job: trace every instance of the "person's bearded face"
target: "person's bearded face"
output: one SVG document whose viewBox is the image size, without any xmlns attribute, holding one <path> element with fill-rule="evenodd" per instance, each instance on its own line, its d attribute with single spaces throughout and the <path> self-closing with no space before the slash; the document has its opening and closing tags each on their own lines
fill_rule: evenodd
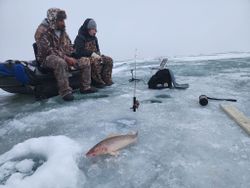
<svg viewBox="0 0 250 188">
<path fill-rule="evenodd" d="M 65 25 L 65 21 L 63 20 L 58 20 L 56 23 L 56 28 L 61 31 L 64 31 L 66 26 Z"/>
</svg>

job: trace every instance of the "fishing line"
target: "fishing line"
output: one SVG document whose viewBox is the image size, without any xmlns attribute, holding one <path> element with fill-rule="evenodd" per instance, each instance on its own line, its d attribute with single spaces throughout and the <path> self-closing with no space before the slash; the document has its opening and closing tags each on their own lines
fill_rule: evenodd
<svg viewBox="0 0 250 188">
<path fill-rule="evenodd" d="M 134 98 L 136 94 L 136 82 L 137 84 L 136 80 L 137 74 L 136 76 L 137 70 L 137 64 L 136 60 L 137 56 L 137 49 L 135 49 L 135 56 L 134 57 L 135 61 L 134 59 L 135 63 L 135 70 L 134 68 L 135 72 L 135 76 L 134 89 Z"/>
<path fill-rule="evenodd" d="M 135 49 L 135 57 L 134 55 L 135 66 L 134 71 L 135 69 L 135 77 L 133 81 L 134 81 L 134 91 L 133 100 L 133 104 L 132 108 L 134 112 L 136 112 L 136 108 L 137 110 L 139 106 L 139 102 L 136 98 L 136 90 L 137 84 L 137 80 L 136 76 L 137 78 L 136 72 L 137 74 L 137 61 L 136 63 L 137 55 L 137 49 Z"/>
</svg>

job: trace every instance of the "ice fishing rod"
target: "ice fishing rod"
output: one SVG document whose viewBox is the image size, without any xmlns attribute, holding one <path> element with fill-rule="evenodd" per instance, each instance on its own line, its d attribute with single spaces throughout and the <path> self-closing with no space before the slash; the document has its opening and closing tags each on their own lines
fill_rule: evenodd
<svg viewBox="0 0 250 188">
<path fill-rule="evenodd" d="M 218 98 L 208 97 L 205 95 L 200 95 L 199 97 L 199 101 L 200 105 L 205 106 L 208 104 L 208 99 L 213 100 L 228 101 L 233 102 L 237 102 L 237 100 L 236 99 L 232 99 Z"/>
<path fill-rule="evenodd" d="M 132 108 L 135 113 L 137 108 L 138 110 L 139 104 L 139 102 L 136 98 L 136 89 L 137 83 L 136 85 L 137 81 L 136 75 L 137 65 L 136 61 L 137 55 L 137 48 L 135 51 L 135 70 L 134 68 L 135 71 L 134 84 L 134 88 L 133 103 L 133 107 L 132 105 L 131 110 Z M 133 77 L 133 74 L 132 75 Z"/>
</svg>

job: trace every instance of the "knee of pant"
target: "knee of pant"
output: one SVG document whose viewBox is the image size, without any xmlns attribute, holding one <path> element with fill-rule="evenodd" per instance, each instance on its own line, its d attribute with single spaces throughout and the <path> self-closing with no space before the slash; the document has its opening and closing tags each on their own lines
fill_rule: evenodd
<svg viewBox="0 0 250 188">
<path fill-rule="evenodd" d="M 109 60 L 104 63 L 110 67 L 113 67 L 113 61 L 110 57 L 110 60 Z"/>
<path fill-rule="evenodd" d="M 67 68 L 68 66 L 67 62 L 61 58 L 57 61 L 55 61 L 56 66 L 60 67 Z"/>
<path fill-rule="evenodd" d="M 49 62 L 50 66 L 48 67 L 55 67 L 53 68 L 60 67 L 67 68 L 67 62 L 65 60 L 58 56 L 54 55 L 51 55 L 49 56 L 45 59 Z"/>
<path fill-rule="evenodd" d="M 59 57 L 55 55 L 50 55 L 46 57 L 46 61 L 49 62 L 53 62 L 58 61 L 58 59 Z"/>
<path fill-rule="evenodd" d="M 109 58 L 109 60 L 113 65 L 113 59 L 111 58 Z"/>
<path fill-rule="evenodd" d="M 90 63 L 95 65 L 99 64 L 99 60 L 95 58 L 90 57 L 92 58 L 90 58 Z"/>
<path fill-rule="evenodd" d="M 106 60 L 108 63 L 109 64 L 113 64 L 113 59 L 110 57 L 106 56 Z"/>
<path fill-rule="evenodd" d="M 91 64 L 89 58 L 83 57 L 78 61 L 78 63 L 80 68 L 89 67 L 90 67 Z"/>
</svg>

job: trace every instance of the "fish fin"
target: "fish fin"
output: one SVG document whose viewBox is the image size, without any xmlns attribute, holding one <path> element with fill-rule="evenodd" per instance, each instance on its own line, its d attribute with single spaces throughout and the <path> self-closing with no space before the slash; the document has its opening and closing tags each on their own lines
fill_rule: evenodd
<svg viewBox="0 0 250 188">
<path fill-rule="evenodd" d="M 138 130 L 134 133 L 136 137 L 137 135 L 138 137 Z"/>
<path fill-rule="evenodd" d="M 135 132 L 131 131 L 127 134 L 131 135 L 135 135 L 137 138 L 138 134 L 138 130 Z"/>
<path fill-rule="evenodd" d="M 121 134 L 116 133 L 112 133 L 108 135 L 107 138 L 114 137 L 115 136 L 119 136 Z"/>
<path fill-rule="evenodd" d="M 108 153 L 111 155 L 117 157 L 119 155 L 119 151 L 113 151 Z"/>
</svg>

